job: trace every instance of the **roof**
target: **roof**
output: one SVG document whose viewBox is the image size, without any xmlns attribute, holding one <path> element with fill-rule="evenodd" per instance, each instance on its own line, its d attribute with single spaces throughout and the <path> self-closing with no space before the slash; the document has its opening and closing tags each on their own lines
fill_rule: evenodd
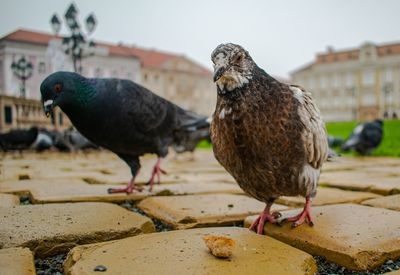
<svg viewBox="0 0 400 275">
<path fill-rule="evenodd" d="M 211 75 L 211 73 L 208 69 L 194 62 L 193 62 L 181 55 L 160 51 L 152 49 L 144 49 L 144 48 L 113 44 L 105 42 L 96 42 L 97 45 L 108 48 L 110 54 L 114 56 L 128 57 L 139 58 L 143 66 L 145 67 L 162 68 L 164 63 L 171 60 L 178 58 L 182 58 L 186 59 L 200 68 L 201 74 Z M 57 38 L 61 38 L 61 36 L 57 36 L 47 33 L 24 29 L 19 29 L 15 31 L 6 35 L 0 39 L 0 41 L 9 41 L 29 43 L 46 46 L 51 39 Z"/>
<path fill-rule="evenodd" d="M 324 53 L 317 54 L 314 61 L 299 68 L 295 70 L 290 74 L 292 74 L 306 70 L 311 69 L 314 65 L 321 64 L 326 64 L 340 62 L 346 62 L 351 61 L 358 60 L 360 55 L 360 48 L 357 48 L 345 50 L 334 51 L 329 47 L 328 52 Z M 376 46 L 375 45 L 378 57 L 385 57 L 395 55 L 400 55 L 400 42 L 395 43 L 391 43 L 379 45 Z"/>
</svg>

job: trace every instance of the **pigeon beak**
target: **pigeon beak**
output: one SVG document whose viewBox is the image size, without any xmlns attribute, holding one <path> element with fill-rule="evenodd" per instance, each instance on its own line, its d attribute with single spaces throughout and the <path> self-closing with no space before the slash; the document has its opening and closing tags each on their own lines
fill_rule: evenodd
<svg viewBox="0 0 400 275">
<path fill-rule="evenodd" d="M 216 82 L 222 77 L 226 70 L 227 69 L 223 66 L 215 68 L 214 72 L 213 81 Z"/>
<path fill-rule="evenodd" d="M 44 103 L 44 109 L 46 117 L 51 117 L 49 116 L 53 114 L 53 100 L 46 100 Z"/>
</svg>

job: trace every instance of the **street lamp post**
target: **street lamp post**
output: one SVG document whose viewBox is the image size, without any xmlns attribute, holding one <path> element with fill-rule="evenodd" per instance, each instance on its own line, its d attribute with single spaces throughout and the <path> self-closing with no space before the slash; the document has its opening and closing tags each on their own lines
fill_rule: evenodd
<svg viewBox="0 0 400 275">
<path fill-rule="evenodd" d="M 26 96 L 26 80 L 30 78 L 32 75 L 33 71 L 33 67 L 32 63 L 27 61 L 23 55 L 17 62 L 13 61 L 11 68 L 15 76 L 21 80 L 20 95 L 23 98 L 27 97 Z"/>
<path fill-rule="evenodd" d="M 78 19 L 77 20 L 78 11 L 75 5 L 71 3 L 64 16 L 66 24 L 72 35 L 62 38 L 62 45 L 63 49 L 66 54 L 71 56 L 75 72 L 81 73 L 82 69 L 81 62 L 82 58 L 93 55 L 93 50 L 96 44 L 92 41 L 88 41 L 82 31 Z M 90 35 L 94 30 L 97 24 L 97 21 L 93 13 L 86 18 L 85 23 L 87 34 Z M 57 14 L 54 14 L 51 19 L 50 22 L 53 30 L 56 35 L 58 34 L 61 28 L 61 21 Z"/>
</svg>

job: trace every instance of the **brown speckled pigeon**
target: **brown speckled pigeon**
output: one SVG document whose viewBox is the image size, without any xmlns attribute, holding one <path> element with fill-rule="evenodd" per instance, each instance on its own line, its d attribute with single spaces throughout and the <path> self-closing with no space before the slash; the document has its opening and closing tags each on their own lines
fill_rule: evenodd
<svg viewBox="0 0 400 275">
<path fill-rule="evenodd" d="M 215 156 L 220 163 L 236 180 L 242 189 L 248 194 L 258 200 L 266 203 L 265 209 L 255 222 L 251 225 L 251 229 L 262 235 L 265 222 L 278 223 L 280 213 L 271 213 L 270 209 L 275 199 L 281 196 L 303 196 L 306 200 L 305 207 L 299 215 L 285 219 L 294 222 L 292 226 L 297 226 L 308 220 L 309 225 L 313 225 L 313 220 L 310 212 L 312 199 L 316 194 L 317 185 L 322 164 L 327 158 L 328 147 L 326 130 L 319 111 L 310 94 L 299 86 L 285 84 L 278 81 L 259 68 L 246 50 L 238 45 L 229 43 L 219 45 L 212 53 L 212 60 L 214 64 L 214 80 L 217 87 L 218 99 L 211 126 L 211 136 Z"/>
</svg>

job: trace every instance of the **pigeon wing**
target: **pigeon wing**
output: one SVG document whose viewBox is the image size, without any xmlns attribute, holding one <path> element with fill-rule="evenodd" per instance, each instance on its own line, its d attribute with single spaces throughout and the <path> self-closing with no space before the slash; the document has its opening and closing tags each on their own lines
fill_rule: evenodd
<svg viewBox="0 0 400 275">
<path fill-rule="evenodd" d="M 299 114 L 303 125 L 305 130 L 302 135 L 302 140 L 304 144 L 308 161 L 311 166 L 317 169 L 321 167 L 323 162 L 327 159 L 328 155 L 328 148 L 327 134 L 326 129 L 319 110 L 312 99 L 311 94 L 299 86 L 291 85 L 290 88 L 293 91 L 294 95 L 298 100 L 300 104 L 299 107 Z"/>
</svg>

